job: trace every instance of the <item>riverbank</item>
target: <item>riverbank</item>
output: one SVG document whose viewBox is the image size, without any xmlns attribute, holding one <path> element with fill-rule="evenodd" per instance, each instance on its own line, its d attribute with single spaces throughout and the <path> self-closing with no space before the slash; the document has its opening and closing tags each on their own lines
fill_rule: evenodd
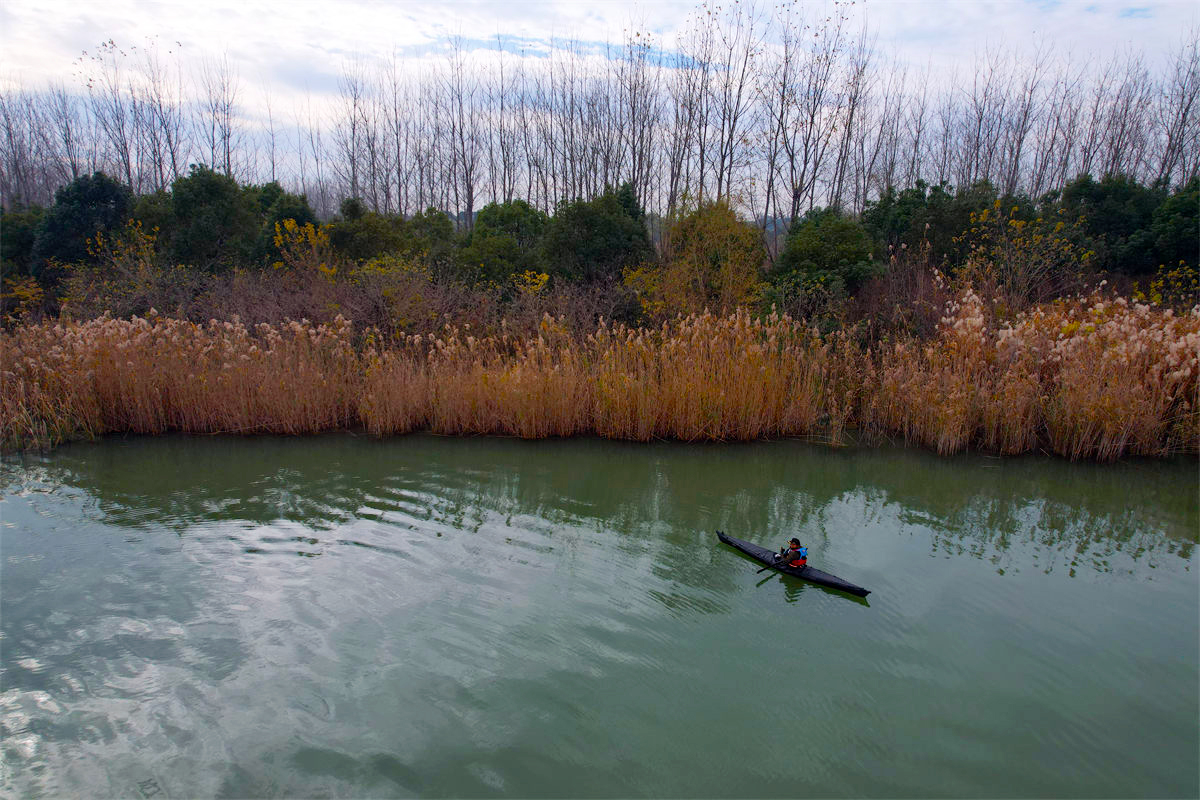
<svg viewBox="0 0 1200 800">
<path fill-rule="evenodd" d="M 198 324 L 157 316 L 33 324 L 0 333 L 3 396 L 0 400 L 0 437 L 6 450 L 37 448 L 111 432 L 264 433 L 302 434 L 360 426 L 379 437 L 423 430 L 452 435 L 495 434 L 532 438 L 583 435 L 629 440 L 733 441 L 791 436 L 822 437 L 836 444 L 849 429 L 864 441 L 894 440 L 950 454 L 969 448 L 1006 454 L 1043 450 L 1076 460 L 1200 452 L 1197 376 L 1200 371 L 1200 306 L 1185 314 L 1098 294 L 1043 305 L 1010 320 L 1001 320 L 969 289 L 948 306 L 934 337 L 863 345 L 844 334 L 822 336 L 786 316 L 755 318 L 748 314 L 684 316 L 654 329 L 603 325 L 581 337 L 547 316 L 536 336 L 478 335 L 467 326 L 433 335 L 383 338 L 376 330 L 359 331 L 343 317 L 328 325 L 299 322 L 248 327 L 235 320 Z"/>
</svg>

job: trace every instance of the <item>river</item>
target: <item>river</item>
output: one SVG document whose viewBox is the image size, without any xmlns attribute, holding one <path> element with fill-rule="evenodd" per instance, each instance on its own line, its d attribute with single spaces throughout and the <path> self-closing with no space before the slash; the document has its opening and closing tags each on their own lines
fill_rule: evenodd
<svg viewBox="0 0 1200 800">
<path fill-rule="evenodd" d="M 0 721 L 4 735 L 0 787 L 16 796 L 229 797 L 321 796 L 606 797 L 1194 797 L 1200 794 L 1200 607 L 1196 551 L 1199 523 L 1196 459 L 1097 466 L 1044 458 L 941 457 L 905 449 L 832 449 L 791 441 L 731 445 L 411 436 L 384 440 L 342 434 L 305 438 L 112 438 L 4 460 L 0 468 Z M 776 548 L 794 534 L 810 547 L 810 564 L 872 590 L 866 601 L 772 573 L 715 540 L 716 529 Z"/>
</svg>

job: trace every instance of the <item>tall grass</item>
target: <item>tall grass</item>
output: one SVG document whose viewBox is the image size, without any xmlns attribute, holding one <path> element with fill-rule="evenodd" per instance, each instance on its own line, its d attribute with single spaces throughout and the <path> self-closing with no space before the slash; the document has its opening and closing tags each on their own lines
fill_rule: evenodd
<svg viewBox="0 0 1200 800">
<path fill-rule="evenodd" d="M 582 434 L 641 441 L 660 438 L 727 441 L 789 436 L 821 437 L 836 442 L 849 427 L 872 439 L 892 438 L 950 453 L 973 447 L 1006 454 L 1044 448 L 1073 459 L 1197 452 L 1200 447 L 1197 377 L 1200 372 L 1200 307 L 1183 314 L 1095 294 L 1057 301 L 1011 320 L 999 321 L 977 293 L 965 289 L 948 305 L 933 337 L 868 348 L 841 334 L 823 338 L 789 316 L 692 315 L 650 329 L 603 324 L 586 336 L 573 335 L 561 321 L 545 316 L 536 334 L 476 336 L 468 326 L 444 328 L 440 334 L 382 339 L 374 329 L 356 332 L 345 318 L 318 325 L 303 321 L 254 326 L 211 320 L 204 325 L 156 316 L 26 325 L 0 334 L 0 436 L 6 449 L 42 446 L 108 432 L 307 433 L 360 425 L 378 436 L 426 430 L 447 434 L 496 434 L 534 438 Z"/>
<path fill-rule="evenodd" d="M 66 439 L 112 432 L 160 433 L 171 430 L 199 433 L 308 433 L 349 425 L 355 420 L 359 361 L 350 345 L 350 325 L 345 321 L 315 326 L 297 322 L 277 326 L 261 325 L 252 330 L 239 323 L 211 320 L 206 326 L 154 316 L 126 321 L 104 317 L 86 322 L 24 326 L 0 335 L 0 382 L 0 435 L 6 448 L 44 446 Z"/>
</svg>

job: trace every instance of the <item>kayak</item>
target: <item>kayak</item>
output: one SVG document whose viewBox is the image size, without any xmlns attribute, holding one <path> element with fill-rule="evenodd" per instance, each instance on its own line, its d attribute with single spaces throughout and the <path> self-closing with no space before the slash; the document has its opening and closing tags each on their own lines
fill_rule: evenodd
<svg viewBox="0 0 1200 800">
<path fill-rule="evenodd" d="M 746 541 L 729 536 L 717 530 L 719 540 L 739 550 L 757 560 L 772 567 L 780 572 L 800 578 L 816 584 L 846 592 L 861 597 L 866 597 L 871 591 L 845 581 L 838 577 L 809 566 L 794 568 L 776 561 L 776 553 L 770 550 Z"/>
</svg>

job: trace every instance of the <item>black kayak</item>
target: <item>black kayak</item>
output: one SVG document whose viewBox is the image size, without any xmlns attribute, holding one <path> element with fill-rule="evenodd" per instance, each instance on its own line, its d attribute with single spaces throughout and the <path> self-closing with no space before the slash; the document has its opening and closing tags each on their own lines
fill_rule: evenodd
<svg viewBox="0 0 1200 800">
<path fill-rule="evenodd" d="M 770 550 L 749 542 L 729 536 L 718 530 L 717 535 L 720 540 L 780 572 L 800 578 L 822 586 L 840 590 L 861 597 L 866 597 L 871 591 L 850 583 L 838 577 L 809 566 L 793 568 L 776 560 L 777 554 Z"/>
</svg>

